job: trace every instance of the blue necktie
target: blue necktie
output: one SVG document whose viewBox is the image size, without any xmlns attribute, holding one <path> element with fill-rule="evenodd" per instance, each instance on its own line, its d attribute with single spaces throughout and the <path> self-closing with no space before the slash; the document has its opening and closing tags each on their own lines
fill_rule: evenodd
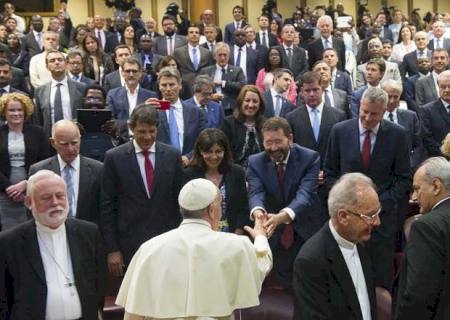
<svg viewBox="0 0 450 320">
<path fill-rule="evenodd" d="M 319 114 L 319 110 L 318 110 L 314 108 L 314 109 L 311 110 L 312 120 L 312 126 L 313 132 L 316 142 L 318 141 L 320 127 Z"/>
<path fill-rule="evenodd" d="M 276 101 L 275 112 L 275 116 L 280 116 L 281 109 L 282 105 L 282 99 L 280 95 L 278 95 L 280 94 L 276 95 Z"/>
<path fill-rule="evenodd" d="M 192 48 L 193 62 L 192 60 L 194 68 L 196 71 L 198 68 L 199 63 L 197 54 L 197 50 L 196 48 Z"/>
<path fill-rule="evenodd" d="M 170 141 L 171 145 L 181 151 L 180 149 L 179 134 L 178 128 L 175 116 L 174 108 L 172 105 L 169 110 L 169 122 L 168 120 L 169 125 Z"/>
<path fill-rule="evenodd" d="M 74 217 L 75 215 L 73 206 L 75 201 L 75 195 L 73 183 L 72 178 L 72 173 L 73 169 L 71 165 L 67 163 L 63 170 L 63 179 L 65 180 L 67 188 L 67 193 L 69 208 L 68 216 L 70 217 Z"/>
<path fill-rule="evenodd" d="M 235 65 L 236 66 L 240 67 L 241 59 L 242 48 L 240 46 L 238 53 Z"/>
</svg>

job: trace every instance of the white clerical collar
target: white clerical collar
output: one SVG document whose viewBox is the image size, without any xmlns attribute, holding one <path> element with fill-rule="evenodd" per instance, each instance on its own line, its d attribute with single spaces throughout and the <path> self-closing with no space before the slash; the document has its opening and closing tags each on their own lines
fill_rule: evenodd
<svg viewBox="0 0 450 320">
<path fill-rule="evenodd" d="M 36 227 L 38 232 L 48 234 L 54 235 L 55 234 L 61 233 L 65 231 L 65 223 L 62 223 L 61 225 L 54 229 L 43 225 L 40 223 L 35 219 L 35 221 Z"/>
<path fill-rule="evenodd" d="M 340 235 L 334 227 L 330 218 L 329 223 L 329 227 L 334 239 L 335 239 L 339 246 L 340 247 L 351 250 L 355 250 L 356 244 L 352 242 L 347 240 Z"/>
<path fill-rule="evenodd" d="M 437 207 L 442 203 L 450 199 L 450 197 L 445 197 L 447 198 L 444 198 L 439 201 L 433 206 L 431 210 L 433 210 Z"/>
<path fill-rule="evenodd" d="M 143 150 L 138 144 L 135 139 L 133 139 L 133 143 L 135 151 L 136 154 L 144 152 L 143 151 Z M 154 142 L 150 148 L 147 150 L 151 153 L 155 153 L 156 152 L 156 148 L 155 147 L 156 143 Z"/>
<path fill-rule="evenodd" d="M 212 229 L 211 225 L 208 221 L 201 219 L 190 219 L 186 218 L 181 222 L 180 226 L 183 226 L 191 224 L 196 224 L 209 227 L 211 229 Z"/>
</svg>

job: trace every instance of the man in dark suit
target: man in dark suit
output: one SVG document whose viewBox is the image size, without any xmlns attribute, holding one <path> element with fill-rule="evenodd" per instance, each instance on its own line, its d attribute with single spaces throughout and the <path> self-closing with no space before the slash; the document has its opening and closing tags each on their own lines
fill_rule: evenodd
<svg viewBox="0 0 450 320">
<path fill-rule="evenodd" d="M 328 200 L 328 204 L 330 220 L 313 236 L 303 245 L 294 262 L 294 277 L 293 286 L 296 298 L 294 319 L 298 320 L 309 319 L 342 319 L 351 320 L 376 319 L 376 304 L 375 287 L 373 281 L 370 260 L 364 245 L 371 237 L 372 230 L 380 225 L 379 213 L 381 209 L 379 200 L 372 180 L 360 173 L 349 173 L 342 176 L 332 188 Z"/>
<path fill-rule="evenodd" d="M 418 74 L 417 63 L 418 58 L 427 57 L 431 57 L 431 50 L 427 49 L 428 43 L 428 37 L 427 33 L 423 31 L 418 31 L 414 36 L 414 40 L 417 48 L 416 50 L 406 54 L 403 58 L 403 60 L 400 66 L 400 70 L 403 78 L 410 77 Z"/>
<path fill-rule="evenodd" d="M 215 89 L 215 93 L 212 98 L 217 101 L 220 101 L 226 115 L 231 113 L 235 105 L 235 101 L 238 94 L 241 89 L 246 83 L 245 76 L 241 68 L 229 65 L 228 63 L 230 59 L 230 50 L 227 44 L 222 42 L 217 44 L 214 51 L 214 56 L 215 64 L 204 68 L 200 71 L 200 74 L 206 74 L 214 80 Z"/>
<path fill-rule="evenodd" d="M 67 219 L 68 209 L 67 190 L 64 180 L 52 171 L 41 170 L 28 179 L 25 203 L 35 218 L 0 234 L 0 284 L 5 285 L 0 288 L 0 297 L 6 296 L 6 303 L 11 319 L 43 319 L 47 318 L 64 319 L 97 319 L 103 305 L 106 282 L 105 274 L 106 270 L 102 237 L 96 225 L 89 222 L 76 219 Z"/>
<path fill-rule="evenodd" d="M 93 21 L 94 25 L 94 29 L 92 31 L 93 35 L 97 37 L 98 38 L 102 48 L 105 52 L 105 47 L 107 38 L 110 36 L 110 32 L 104 30 L 105 22 L 105 20 L 103 16 L 99 15 L 95 15 Z"/>
<path fill-rule="evenodd" d="M 140 30 L 141 31 L 137 32 L 137 37 L 139 38 L 143 35 L 145 34 L 150 36 L 151 39 L 153 39 L 161 35 L 155 30 L 156 24 L 155 20 L 153 17 L 149 17 L 151 18 L 146 19 L 144 23 L 145 24 L 145 28 Z"/>
<path fill-rule="evenodd" d="M 202 46 L 207 49 L 212 53 L 215 45 L 218 41 L 216 40 L 217 36 L 217 27 L 214 25 L 207 25 L 204 27 L 203 34 L 206 40 L 201 46 Z"/>
<path fill-rule="evenodd" d="M 262 14 L 258 19 L 258 25 L 260 30 L 256 33 L 256 37 L 255 39 L 256 43 L 261 45 L 267 48 L 278 45 L 278 42 L 275 36 L 271 33 L 269 28 L 271 20 L 268 15 L 264 14 Z"/>
<path fill-rule="evenodd" d="M 192 98 L 183 101 L 183 103 L 190 104 L 199 108 L 205 115 L 207 119 L 207 123 L 206 128 L 221 128 L 224 118 L 224 112 L 222 106 L 218 103 L 211 100 L 211 95 L 212 97 L 214 87 L 212 79 L 206 75 L 200 75 L 196 77 L 196 78 L 194 83 L 192 87 L 194 94 Z"/>
<path fill-rule="evenodd" d="M 15 92 L 21 93 L 27 95 L 26 93 L 12 86 L 12 68 L 11 64 L 9 60 L 0 58 L 0 96 L 1 96 L 6 93 L 10 93 Z"/>
<path fill-rule="evenodd" d="M 444 48 L 450 55 L 450 39 L 444 37 L 445 29 L 445 25 L 443 21 L 442 20 L 438 20 L 433 23 L 432 28 L 433 39 L 428 43 L 428 48 L 433 51 L 436 49 Z"/>
<path fill-rule="evenodd" d="M 322 56 L 323 60 L 330 66 L 332 75 L 331 78 L 331 85 L 332 89 L 339 89 L 344 91 L 347 93 L 348 103 L 350 104 L 353 91 L 353 87 L 352 80 L 350 76 L 346 71 L 342 71 L 337 69 L 338 59 L 337 51 L 333 48 L 328 48 L 323 51 Z"/>
<path fill-rule="evenodd" d="M 295 107 L 291 102 L 284 97 L 284 95 L 289 89 L 291 82 L 294 81 L 292 72 L 288 69 L 280 68 L 273 71 L 273 85 L 271 89 L 264 92 L 263 95 L 265 109 L 264 112 L 264 117 L 269 118 L 274 116 L 281 117 L 286 117 L 287 114 L 292 111 Z"/>
<path fill-rule="evenodd" d="M 428 153 L 428 156 L 440 156 L 442 155 L 440 147 L 445 137 L 450 131 L 450 70 L 447 70 L 439 74 L 438 78 L 439 94 L 439 98 L 436 100 L 427 104 L 420 108 L 420 112 L 423 128 L 423 137 L 424 145 Z"/>
<path fill-rule="evenodd" d="M 246 42 L 247 48 L 249 48 L 253 50 L 257 53 L 257 72 L 262 68 L 264 67 L 266 56 L 268 51 L 267 47 L 260 44 L 256 43 L 255 39 L 256 37 L 256 33 L 254 29 L 251 25 L 247 25 L 243 28 L 246 33 Z M 256 77 L 255 80 L 256 82 Z"/>
<path fill-rule="evenodd" d="M 380 11 L 376 16 L 375 21 L 380 27 L 379 37 L 382 39 L 387 39 L 393 42 L 393 34 L 390 28 L 388 27 L 386 19 L 386 15 L 384 11 Z M 371 38 L 369 37 L 373 34 L 369 31 L 365 38 Z"/>
<path fill-rule="evenodd" d="M 125 60 L 131 57 L 131 51 L 129 47 L 125 45 L 118 45 L 114 50 L 114 55 L 115 63 L 120 67 L 115 71 L 110 73 L 105 76 L 103 86 L 107 93 L 109 90 L 123 86 L 125 83 L 124 77 L 121 73 L 120 64 Z"/>
<path fill-rule="evenodd" d="M 448 161 L 440 156 L 425 161 L 414 175 L 414 192 L 411 198 L 419 204 L 422 216 L 413 223 L 410 232 L 410 236 L 401 264 L 397 305 L 394 319 L 398 320 L 415 319 L 431 319 L 442 320 L 447 319 L 450 312 L 450 282 L 448 276 L 450 272 L 450 247 L 448 243 L 450 236 L 450 190 L 449 179 L 450 165 Z"/>
<path fill-rule="evenodd" d="M 199 74 L 200 70 L 205 67 L 212 65 L 214 63 L 211 52 L 203 47 L 199 46 L 199 39 L 200 37 L 199 28 L 195 26 L 188 27 L 188 33 L 187 37 L 188 43 L 187 45 L 175 49 L 173 55 L 179 64 L 179 66 L 183 82 L 188 83 L 193 83 L 195 76 Z"/>
<path fill-rule="evenodd" d="M 54 123 L 62 119 L 71 120 L 76 118 L 76 110 L 81 108 L 85 88 L 84 84 L 69 79 L 66 74 L 66 63 L 65 56 L 60 52 L 56 50 L 49 50 L 46 57 L 46 65 L 51 74 L 51 81 L 35 89 L 35 110 L 34 115 L 36 124 L 41 125 L 48 136 L 51 137 L 51 128 Z"/>
<path fill-rule="evenodd" d="M 146 74 L 143 75 L 148 77 L 148 82 L 152 83 L 156 81 L 156 71 L 158 67 L 160 61 L 162 57 L 152 51 L 152 38 L 147 34 L 143 34 L 139 39 L 139 52 L 135 54 L 139 61 L 142 67 L 142 71 Z"/>
<path fill-rule="evenodd" d="M 101 162 L 79 155 L 80 149 L 80 132 L 77 126 L 73 122 L 66 120 L 60 120 L 53 126 L 52 135 L 50 141 L 56 152 L 55 156 L 46 159 L 32 165 L 29 170 L 29 176 L 43 169 L 50 170 L 63 177 L 68 187 L 69 213 L 69 217 L 73 217 L 80 219 L 98 223 L 99 219 L 100 185 L 103 166 Z M 66 180 L 69 175 L 71 180 Z M 68 184 L 72 184 L 71 188 Z"/>
<path fill-rule="evenodd" d="M 246 84 L 255 84 L 258 70 L 259 72 L 258 57 L 258 53 L 254 50 L 246 46 L 246 32 L 242 29 L 238 29 L 233 33 L 234 45 L 230 45 L 230 55 L 228 63 L 234 66 L 239 67 L 242 69 L 246 79 Z"/>
<path fill-rule="evenodd" d="M 206 9 L 201 13 L 200 18 L 200 22 L 197 24 L 201 35 L 205 35 L 204 31 L 207 26 L 212 26 L 215 28 L 216 32 L 216 38 L 215 40 L 219 42 L 223 41 L 223 37 L 221 28 L 217 26 L 214 25 L 214 14 L 212 10 L 210 9 Z"/>
<path fill-rule="evenodd" d="M 124 30 L 125 30 L 126 24 L 127 23 L 124 17 L 118 15 L 114 21 L 114 28 L 113 32 L 110 33 L 106 39 L 106 42 L 104 47 L 104 51 L 107 53 L 112 53 L 119 44 L 123 43 L 122 39 Z"/>
<path fill-rule="evenodd" d="M 83 63 L 82 54 L 78 51 L 72 51 L 67 54 L 66 58 L 67 70 L 67 76 L 74 81 L 78 82 L 83 83 L 87 86 L 91 85 L 96 84 L 95 80 L 94 80 L 83 75 L 83 68 L 84 70 Z"/>
<path fill-rule="evenodd" d="M 320 166 L 320 155 L 316 152 L 299 146 L 292 142 L 293 138 L 290 126 L 285 118 L 273 117 L 265 121 L 262 129 L 265 151 L 251 156 L 248 163 L 247 175 L 251 215 L 257 219 L 262 218 L 266 220 L 265 225 L 270 238 L 269 242 L 274 256 L 274 265 L 273 270 L 275 275 L 284 287 L 288 289 L 292 289 L 292 267 L 294 259 L 303 243 L 320 228 L 320 220 L 317 214 L 317 209 L 319 205 L 319 200 L 317 194 L 318 178 Z"/>
<path fill-rule="evenodd" d="M 112 111 L 112 115 L 113 119 L 121 120 L 125 125 L 133 109 L 138 105 L 150 98 L 157 98 L 157 94 L 155 92 L 144 89 L 139 85 L 139 79 L 141 79 L 142 74 L 140 62 L 134 58 L 128 58 L 123 61 L 120 67 L 123 75 L 124 75 L 125 85 L 117 88 L 111 89 L 107 94 L 107 101 L 106 99 L 107 108 Z"/>
<path fill-rule="evenodd" d="M 333 22 L 330 16 L 326 15 L 322 15 L 317 21 L 317 28 L 319 29 L 321 36 L 320 38 L 311 42 L 308 47 L 308 56 L 310 68 L 312 68 L 317 61 L 322 59 L 322 53 L 325 48 L 334 48 L 338 54 L 338 63 L 337 68 L 342 71 L 346 70 L 345 69 L 345 48 L 344 44 L 342 40 L 334 37 L 332 37 L 333 26 Z"/>
<path fill-rule="evenodd" d="M 306 50 L 300 47 L 293 45 L 296 31 L 293 25 L 288 24 L 283 26 L 281 36 L 283 40 L 283 44 L 281 46 L 283 54 L 283 61 L 287 61 L 288 65 L 288 68 L 292 71 L 294 80 L 298 81 L 301 75 L 309 69 L 308 58 Z"/>
<path fill-rule="evenodd" d="M 176 21 L 174 17 L 170 15 L 167 15 L 162 18 L 162 24 L 164 35 L 157 37 L 153 40 L 153 51 L 161 56 L 172 55 L 175 49 L 180 47 L 186 45 L 187 43 L 186 37 L 176 34 Z"/>
<path fill-rule="evenodd" d="M 439 98 L 438 86 L 437 81 L 439 74 L 447 70 L 449 62 L 449 54 L 446 49 L 436 49 L 432 52 L 432 56 L 431 61 L 432 69 L 431 73 L 427 76 L 417 80 L 415 90 L 415 96 L 417 105 L 419 109 L 425 105 L 425 104 L 433 102 Z"/>
<path fill-rule="evenodd" d="M 170 109 L 160 111 L 159 124 L 157 137 L 157 141 L 171 145 L 177 149 L 182 155 L 183 164 L 186 166 L 188 163 L 188 155 L 192 152 L 196 140 L 199 134 L 207 126 L 207 119 L 205 113 L 197 107 L 180 101 L 179 95 L 181 88 L 181 77 L 178 70 L 169 67 L 165 67 L 160 70 L 158 78 L 159 82 L 159 88 L 161 92 L 163 100 L 170 101 Z M 160 104 L 156 98 L 151 98 L 145 102 L 159 108 Z"/>
<path fill-rule="evenodd" d="M 232 12 L 234 20 L 234 21 L 230 23 L 225 25 L 225 29 L 224 42 L 225 42 L 231 46 L 233 44 L 235 31 L 239 29 L 243 29 L 244 26 L 248 24 L 246 22 L 244 19 L 244 9 L 241 5 L 237 5 L 233 7 Z"/>
<path fill-rule="evenodd" d="M 31 26 L 34 28 L 21 39 L 22 50 L 28 52 L 30 58 L 38 53 L 42 52 L 43 46 L 43 35 L 42 31 L 44 26 L 42 17 L 38 15 L 31 16 Z"/>
<path fill-rule="evenodd" d="M 418 74 L 412 76 L 407 78 L 404 84 L 405 88 L 405 93 L 404 97 L 408 107 L 408 109 L 413 111 L 417 113 L 419 112 L 419 108 L 416 101 L 415 94 L 416 88 L 416 84 L 418 80 L 428 76 L 431 70 L 431 59 L 428 57 L 422 57 L 417 59 L 417 63 L 416 67 Z"/>
<path fill-rule="evenodd" d="M 156 141 L 159 113 L 155 108 L 145 105 L 141 105 L 132 111 L 129 123 L 130 129 L 133 133 L 133 140 L 106 152 L 104 164 L 103 185 L 101 200 L 101 228 L 104 238 L 108 255 L 107 259 L 110 272 L 116 276 L 122 276 L 124 272 L 124 267 L 129 264 L 132 257 L 141 244 L 155 236 L 177 227 L 181 220 L 177 200 L 182 178 L 180 153 L 172 147 Z"/>
<path fill-rule="evenodd" d="M 376 185 L 382 208 L 380 216 L 382 222 L 381 227 L 374 232 L 369 244 L 369 249 L 374 266 L 376 285 L 391 290 L 393 275 L 392 265 L 394 256 L 394 236 L 397 224 L 396 209 L 398 202 L 403 199 L 411 187 L 411 173 L 407 133 L 402 127 L 387 121 L 382 121 L 387 105 L 387 94 L 380 88 L 368 88 L 363 95 L 358 119 L 352 119 L 336 124 L 331 131 L 324 164 L 325 182 L 329 189 L 339 177 L 346 173 L 353 172 L 361 172 L 370 177 Z"/>
</svg>

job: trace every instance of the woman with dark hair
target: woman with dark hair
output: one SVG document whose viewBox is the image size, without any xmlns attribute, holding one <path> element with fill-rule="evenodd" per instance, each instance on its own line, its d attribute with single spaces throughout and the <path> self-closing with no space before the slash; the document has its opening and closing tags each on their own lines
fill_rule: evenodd
<svg viewBox="0 0 450 320">
<path fill-rule="evenodd" d="M 393 62 L 401 64 L 405 55 L 416 50 L 417 48 L 413 40 L 413 36 L 412 32 L 410 28 L 406 23 L 400 29 L 397 43 L 393 47 L 391 57 Z"/>
<path fill-rule="evenodd" d="M 209 128 L 202 131 L 197 138 L 192 155 L 192 159 L 188 168 L 184 169 L 184 177 L 185 183 L 193 179 L 200 178 L 208 179 L 216 185 L 222 196 L 222 216 L 219 225 L 220 231 L 231 232 L 238 234 L 243 234 L 243 227 L 248 223 L 248 214 L 249 210 L 244 169 L 240 165 L 233 164 L 231 152 L 227 137 L 221 130 L 214 128 Z"/>
<path fill-rule="evenodd" d="M 33 112 L 33 105 L 31 99 L 24 95 L 19 93 L 8 93 L 0 97 L 0 117 L 8 123 L 0 127 L 0 212 L 2 229 L 5 230 L 23 222 L 27 219 L 26 209 L 23 202 L 25 194 L 27 173 L 31 165 L 48 157 L 49 155 L 49 148 L 48 139 L 41 127 L 30 124 L 26 120 L 30 117 Z"/>
<path fill-rule="evenodd" d="M 282 23 L 280 20 L 276 19 L 272 19 L 270 26 L 270 32 L 276 37 L 278 44 L 282 44 L 281 32 L 282 30 Z"/>
<path fill-rule="evenodd" d="M 234 162 L 246 168 L 248 163 L 248 157 L 263 150 L 261 129 L 264 121 L 264 102 L 261 94 L 257 87 L 253 85 L 245 85 L 241 90 L 236 101 L 236 106 L 232 115 L 225 117 L 222 129 L 226 135 L 230 143 Z"/>
<path fill-rule="evenodd" d="M 132 55 L 138 50 L 138 46 L 135 35 L 135 31 L 132 25 L 127 25 L 124 30 L 122 40 L 123 44 L 126 44 L 130 49 Z"/>
<path fill-rule="evenodd" d="M 81 52 L 84 53 L 83 45 L 83 41 L 86 36 L 91 32 L 88 27 L 89 26 L 83 25 L 77 25 L 74 30 L 72 39 L 71 39 L 69 51 L 74 51 L 76 50 Z"/>
<path fill-rule="evenodd" d="M 165 67 L 173 67 L 175 68 L 181 73 L 179 64 L 175 57 L 174 58 L 172 55 L 162 56 L 156 68 L 156 72 L 157 76 L 160 70 Z M 182 100 L 186 100 L 191 98 L 193 97 L 189 94 L 190 90 L 190 86 L 193 84 L 187 84 L 189 83 L 182 82 L 182 89 L 180 93 L 180 99 Z M 157 80 L 154 84 L 153 91 L 157 92 L 158 96 L 161 97 L 160 91 L 159 90 L 158 83 Z"/>
<path fill-rule="evenodd" d="M 18 36 L 14 33 L 7 34 L 7 43 L 10 53 L 9 59 L 13 67 L 19 68 L 23 70 L 24 76 L 27 76 L 29 72 L 29 65 L 30 57 L 27 51 L 22 50 L 21 46 L 21 42 Z"/>
<path fill-rule="evenodd" d="M 6 44 L 8 32 L 6 26 L 4 24 L 0 24 L 0 42 Z"/>
<path fill-rule="evenodd" d="M 273 84 L 273 70 L 280 68 L 288 68 L 287 61 L 284 61 L 284 55 L 281 47 L 271 47 L 267 52 L 265 59 L 265 66 L 258 72 L 256 81 L 256 85 L 261 93 L 271 89 Z M 292 103 L 296 106 L 297 92 L 297 88 L 294 79 L 292 79 L 289 89 L 285 94 L 285 98 L 286 98 Z"/>
<path fill-rule="evenodd" d="M 84 60 L 84 75 L 93 79 L 99 84 L 103 84 L 103 80 L 106 75 L 114 70 L 114 64 L 110 56 L 104 53 L 100 45 L 98 38 L 92 35 L 93 34 L 88 34 L 84 39 L 82 43 L 83 49 L 85 52 L 83 60 Z"/>
</svg>

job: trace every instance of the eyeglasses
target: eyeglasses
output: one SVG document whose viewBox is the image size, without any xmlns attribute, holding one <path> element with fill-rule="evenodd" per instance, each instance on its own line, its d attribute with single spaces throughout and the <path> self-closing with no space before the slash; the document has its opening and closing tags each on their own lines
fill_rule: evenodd
<svg viewBox="0 0 450 320">
<path fill-rule="evenodd" d="M 382 208 L 381 210 L 381 206 L 376 212 L 372 214 L 368 213 L 366 214 L 362 214 L 356 213 L 348 209 L 346 209 L 344 210 L 348 212 L 351 214 L 360 218 L 369 224 L 373 223 L 379 216 L 379 213 L 380 215 Z"/>
</svg>

